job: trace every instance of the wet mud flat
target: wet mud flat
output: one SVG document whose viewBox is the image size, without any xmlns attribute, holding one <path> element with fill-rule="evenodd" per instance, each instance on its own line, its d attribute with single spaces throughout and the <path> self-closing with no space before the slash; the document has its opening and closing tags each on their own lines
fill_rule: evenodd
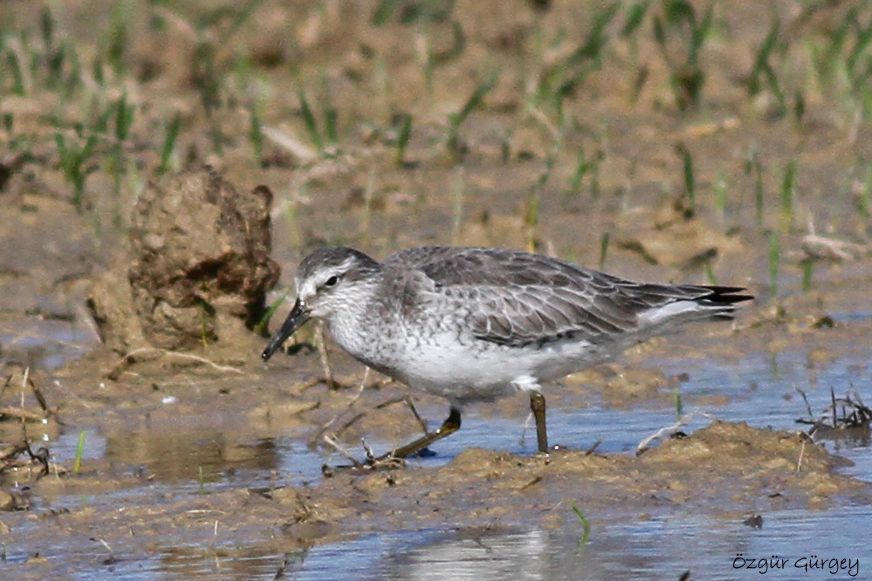
<svg viewBox="0 0 872 581">
<path fill-rule="evenodd" d="M 843 542 L 855 535 L 848 515 L 868 512 L 868 463 L 855 464 L 841 454 L 863 459 L 862 434 L 844 450 L 831 438 L 816 442 L 794 428 L 793 419 L 804 415 L 800 397 L 787 402 L 781 393 L 771 393 L 783 415 L 743 422 L 716 420 L 717 416 L 749 415 L 761 403 L 735 392 L 735 386 L 713 385 L 682 357 L 669 356 L 675 346 L 698 337 L 677 336 L 628 354 L 626 366 L 582 375 L 550 388 L 552 438 L 566 445 L 547 460 L 536 455 L 532 431 L 520 443 L 527 406 L 518 398 L 474 409 L 464 429 L 433 448 L 437 456 L 411 460 L 405 468 L 364 473 L 334 468 L 349 461 L 320 439 L 328 433 L 361 460 L 360 436 L 379 452 L 416 435 L 420 428 L 403 400 L 409 390 L 368 375 L 364 390 L 362 366 L 331 350 L 338 390 L 310 380 L 321 372 L 316 352 L 285 357 L 269 367 L 257 363 L 256 341 L 247 362 L 224 374 L 201 362 L 183 371 L 129 369 L 123 381 L 93 383 L 89 376 L 115 359 L 95 353 L 52 375 L 57 383 L 43 389 L 46 401 L 64 401 L 56 419 L 75 417 L 77 426 L 89 426 L 81 472 L 70 475 L 79 430 L 50 424 L 43 428 L 61 470 L 10 490 L 27 498 L 30 510 L 5 515 L 7 563 L 25 578 L 79 571 L 100 574 L 270 576 L 281 570 L 301 575 L 345 575 L 330 554 L 365 560 L 370 569 L 409 577 L 422 561 L 437 570 L 442 549 L 468 571 L 481 557 L 508 567 L 533 567 L 541 574 L 566 574 L 591 559 L 602 572 L 646 553 L 636 546 L 612 560 L 603 557 L 629 539 L 706 532 L 725 544 L 716 559 L 700 559 L 700 553 L 654 549 L 639 576 L 666 570 L 648 565 L 666 562 L 679 576 L 684 569 L 730 571 L 734 548 L 714 531 L 739 539 L 790 533 L 790 522 L 846 527 Z M 829 383 L 828 370 L 844 368 L 819 354 L 826 344 L 851 361 L 849 345 L 869 324 L 820 329 L 796 320 L 795 345 L 783 351 L 818 355 L 815 371 L 803 365 L 801 375 Z M 634 451 L 641 439 L 675 422 L 674 386 L 679 380 L 688 411 L 708 414 L 638 455 Z M 743 351 L 749 343 L 768 341 L 770 321 L 735 332 L 714 327 L 703 338 Z M 433 422 L 445 412 L 442 401 L 413 394 L 419 411 Z M 814 405 L 827 401 L 823 389 L 805 384 Z M 690 377 L 667 378 L 662 369 L 686 368 Z M 575 509 L 589 522 L 592 540 L 579 545 L 585 527 Z M 40 440 L 40 424 L 27 424 L 32 440 Z M 699 367 L 732 369 L 728 360 Z M 747 377 L 761 381 L 766 375 L 752 369 Z M 584 435 L 572 431 L 581 422 L 589 424 Z M 48 375 L 37 373 L 33 380 L 44 384 Z M 653 356 L 662 366 L 647 366 Z M 517 549 L 529 559 L 520 564 Z"/>
<path fill-rule="evenodd" d="M 760 576 L 735 564 L 776 555 L 791 567 L 771 566 L 767 578 L 864 578 L 872 565 L 867 536 L 872 466 L 868 426 L 845 423 L 869 394 L 871 143 L 867 2 L 783 2 L 762 16 L 758 2 L 344 2 L 330 1 L 209 6 L 134 2 L 77 6 L 7 2 L 0 6 L 0 513 L 0 568 L 14 578 L 408 578 L 481 577 L 674 579 Z M 311 248 L 348 243 L 380 258 L 401 247 L 430 243 L 522 247 L 639 280 L 746 285 L 757 298 L 733 325 L 704 325 L 633 348 L 618 362 L 577 373 L 547 388 L 550 436 L 561 448 L 546 461 L 537 455 L 523 397 L 470 408 L 461 431 L 401 469 L 359 473 L 334 468 L 365 455 L 362 439 L 378 454 L 421 434 L 407 397 L 432 427 L 446 415 L 445 403 L 366 372 L 326 340 L 327 369 L 313 328 L 267 366 L 259 360 L 268 308 L 275 306 L 270 329 L 287 313 L 294 266 Z"/>
</svg>

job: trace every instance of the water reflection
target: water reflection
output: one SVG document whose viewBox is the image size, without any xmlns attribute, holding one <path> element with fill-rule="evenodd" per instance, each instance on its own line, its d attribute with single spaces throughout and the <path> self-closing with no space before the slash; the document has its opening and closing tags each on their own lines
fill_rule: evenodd
<svg viewBox="0 0 872 581">
<path fill-rule="evenodd" d="M 54 319 L 29 318 L 24 320 L 0 322 L 0 368 L 7 363 L 15 363 L 19 365 L 51 370 L 80 357 L 96 346 L 99 341 L 94 332 L 81 323 Z"/>
<path fill-rule="evenodd" d="M 737 555 L 768 559 L 775 554 L 786 561 L 785 566 L 767 571 L 766 579 L 850 579 L 852 575 L 846 570 L 834 575 L 820 571 L 807 573 L 797 568 L 807 557 L 859 559 L 859 579 L 872 567 L 868 546 L 864 539 L 865 522 L 872 516 L 872 508 L 866 506 L 843 509 L 837 512 L 780 511 L 765 514 L 763 529 L 748 528 L 738 519 L 726 521 L 691 515 L 678 515 L 668 518 L 595 523 L 590 543 L 578 546 L 578 532 L 571 525 L 555 530 L 512 530 L 399 533 L 371 536 L 337 546 L 314 547 L 300 566 L 296 579 L 363 579 L 434 580 L 523 579 L 536 580 L 569 579 L 676 580 L 687 570 L 697 579 L 758 578 L 758 572 L 733 567 Z"/>
<path fill-rule="evenodd" d="M 105 456 L 110 461 L 143 466 L 159 481 L 165 483 L 175 483 L 194 480 L 213 482 L 241 470 L 262 471 L 274 471 L 280 463 L 279 452 L 272 438 L 261 438 L 246 442 L 221 430 L 202 429 L 197 431 L 145 430 L 130 432 L 115 432 L 107 434 Z"/>
</svg>

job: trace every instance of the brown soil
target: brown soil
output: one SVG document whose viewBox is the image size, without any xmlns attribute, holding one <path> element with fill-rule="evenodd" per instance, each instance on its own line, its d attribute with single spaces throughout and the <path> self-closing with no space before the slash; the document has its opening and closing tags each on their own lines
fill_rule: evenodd
<svg viewBox="0 0 872 581">
<path fill-rule="evenodd" d="M 748 78 L 771 23 L 754 1 L 717 3 L 713 29 L 699 57 L 705 79 L 698 102 L 672 82 L 688 33 L 678 24 L 661 50 L 653 35 L 654 4 L 636 34 L 621 35 L 630 2 L 621 4 L 599 59 L 572 61 L 604 5 L 584 1 L 546 3 L 457 1 L 447 17 L 414 9 L 443 3 L 400 2 L 382 26 L 372 21 L 379 2 L 262 2 L 248 15 L 201 6 L 131 3 L 119 59 L 112 66 L 112 3 L 51 4 L 56 39 L 45 47 L 34 3 L 1 2 L 0 173 L 0 442 L 21 446 L 23 420 L 32 443 L 94 427 L 108 440 L 106 453 L 73 475 L 71 463 L 49 464 L 49 475 L 20 447 L 4 456 L 1 506 L 22 509 L 0 517 L 0 541 L 90 564 L 96 535 L 129 559 L 166 554 L 166 545 L 218 552 L 231 540 L 266 555 L 366 532 L 440 526 L 467 527 L 507 524 L 562 526 L 574 501 L 597 524 L 654 514 L 698 512 L 728 519 L 785 507 L 812 510 L 869 498 L 868 484 L 843 474 L 838 458 L 800 435 L 721 421 L 637 456 L 571 449 L 555 453 L 550 460 L 470 448 L 444 466 L 359 474 L 341 471 L 303 485 L 282 479 L 276 458 L 250 444 L 289 435 L 335 464 L 344 460 L 322 441 L 326 433 L 360 456 L 360 437 L 398 444 L 421 430 L 402 400 L 410 391 L 363 369 L 327 342 L 336 385 L 329 386 L 311 334 L 302 333 L 292 355 L 259 361 L 265 339 L 250 329 L 277 293 L 263 295 L 277 280 L 287 289 L 297 262 L 312 247 L 343 242 L 381 257 L 400 247 L 434 242 L 530 248 L 636 279 L 747 285 L 758 298 L 733 325 L 703 326 L 632 349 L 621 362 L 573 375 L 547 393 L 551 410 L 589 406 L 596 396 L 610 409 L 670 405 L 682 376 L 667 376 L 653 361 L 665 358 L 739 362 L 750 354 L 802 351 L 811 372 L 868 349 L 869 317 L 835 321 L 835 315 L 868 313 L 870 168 L 869 79 L 855 87 L 843 73 L 846 55 L 822 68 L 814 65 L 853 6 L 869 22 L 866 3 L 777 3 L 783 34 L 771 56 L 785 101 L 767 87 L 750 95 Z M 216 470 L 237 466 L 275 475 L 277 486 L 253 488 L 227 478 L 219 492 L 190 493 L 197 465 Z M 80 198 L 57 141 L 80 146 L 97 134 Z M 449 138 L 451 119 L 494 69 L 500 71 L 494 87 L 460 126 L 454 147 Z M 71 89 L 52 75 L 51 58 L 62 45 L 76 48 L 81 67 L 63 61 L 60 79 L 81 78 Z M 524 420 L 527 403 L 510 397 L 476 413 Z M 65 570 L 58 562 L 34 556 L 16 574 L 39 579 Z M 158 176 L 164 137 L 176 115 L 180 128 L 165 177 Z M 113 498 L 117 508 L 94 502 L 54 511 L 51 502 L 72 495 Z M 412 392 L 427 418 L 441 419 L 445 402 Z M 564 95 L 561 120 L 551 84 L 585 72 Z M 136 110 L 127 134 L 117 128 L 121 95 Z M 412 119 L 409 145 L 398 160 L 402 118 Z M 25 64 L 20 91 L 10 70 L 11 52 Z M 770 285 L 774 240 L 778 240 L 778 288 Z M 692 197 L 684 178 L 687 159 L 692 162 Z M 706 403 L 725 407 L 753 393 Z M 335 109 L 336 144 L 327 129 Z"/>
</svg>

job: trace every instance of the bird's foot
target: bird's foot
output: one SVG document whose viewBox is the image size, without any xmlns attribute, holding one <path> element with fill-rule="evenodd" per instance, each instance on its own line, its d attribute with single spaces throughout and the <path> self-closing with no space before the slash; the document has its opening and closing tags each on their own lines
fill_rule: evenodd
<svg viewBox="0 0 872 581">
<path fill-rule="evenodd" d="M 343 472 L 348 471 L 360 473 L 365 473 L 381 471 L 394 470 L 405 467 L 405 460 L 397 457 L 387 454 L 379 457 L 367 458 L 363 462 L 355 461 L 350 464 L 344 464 L 332 466 L 327 464 L 322 465 L 322 475 L 329 478 L 338 472 Z"/>
<path fill-rule="evenodd" d="M 404 458 L 397 454 L 395 450 L 389 452 L 379 456 L 375 456 L 370 448 L 364 441 L 363 445 L 365 453 L 365 457 L 362 462 L 358 461 L 350 454 L 346 455 L 351 464 L 346 464 L 335 466 L 331 466 L 326 464 L 322 465 L 322 474 L 327 477 L 331 476 L 337 471 L 371 472 L 398 469 L 404 467 L 406 463 Z"/>
</svg>

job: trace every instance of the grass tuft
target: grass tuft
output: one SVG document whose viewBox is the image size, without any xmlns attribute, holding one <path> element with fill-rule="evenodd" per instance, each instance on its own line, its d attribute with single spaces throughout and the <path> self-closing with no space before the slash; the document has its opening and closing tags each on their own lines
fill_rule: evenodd
<svg viewBox="0 0 872 581">
<path fill-rule="evenodd" d="M 747 91 L 749 96 L 753 97 L 760 93 L 765 85 L 770 91 L 776 100 L 779 114 L 783 114 L 786 108 L 786 100 L 774 69 L 770 62 L 771 56 L 778 43 L 781 25 L 780 18 L 775 11 L 769 31 L 755 56 L 753 67 L 747 81 Z"/>
<path fill-rule="evenodd" d="M 700 19 L 693 5 L 687 0 L 663 0 L 661 13 L 654 16 L 653 25 L 655 39 L 670 73 L 670 80 L 678 109 L 682 111 L 698 107 L 706 76 L 699 63 L 700 54 L 713 26 L 713 18 L 714 2 L 710 3 Z"/>
<path fill-rule="evenodd" d="M 55 140 L 62 170 L 65 176 L 73 187 L 73 193 L 72 202 L 76 209 L 81 211 L 87 176 L 88 172 L 87 163 L 92 156 L 97 139 L 95 133 L 90 133 L 80 146 L 72 140 L 68 140 L 66 134 L 59 130 L 55 134 Z M 76 141 L 81 142 L 81 134 Z"/>
</svg>

